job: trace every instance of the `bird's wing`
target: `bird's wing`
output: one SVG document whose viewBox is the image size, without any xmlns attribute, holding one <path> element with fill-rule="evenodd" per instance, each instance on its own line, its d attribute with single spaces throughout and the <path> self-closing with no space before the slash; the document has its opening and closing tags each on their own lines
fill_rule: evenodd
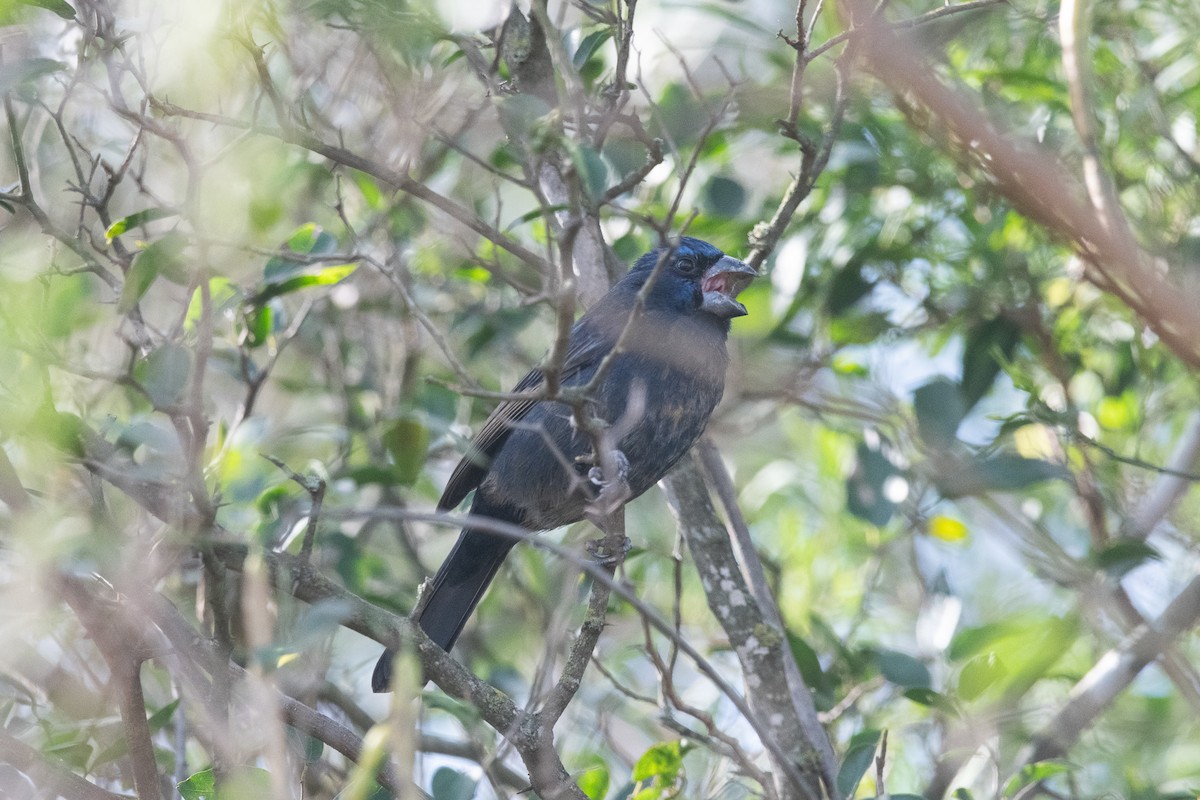
<svg viewBox="0 0 1200 800">
<path fill-rule="evenodd" d="M 438 510 L 454 509 L 471 491 L 479 486 L 488 471 L 491 461 L 502 446 L 515 425 L 540 401 L 536 399 L 518 400 L 502 401 L 493 411 L 471 442 L 468 452 L 458 464 L 451 475 L 438 504 Z M 608 348 L 603 339 L 578 326 L 573 333 L 563 360 L 560 381 L 567 382 L 585 368 L 600 361 Z M 534 368 L 513 388 L 513 393 L 537 394 L 544 384 L 544 375 L 540 369 Z"/>
</svg>

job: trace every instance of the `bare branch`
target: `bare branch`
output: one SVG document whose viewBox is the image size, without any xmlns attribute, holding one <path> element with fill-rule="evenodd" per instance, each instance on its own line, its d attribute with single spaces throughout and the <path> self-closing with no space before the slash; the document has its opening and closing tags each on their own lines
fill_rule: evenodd
<svg viewBox="0 0 1200 800">
<path fill-rule="evenodd" d="M 1145 666 L 1153 660 L 1175 639 L 1200 622 L 1200 577 L 1196 577 L 1180 592 L 1157 620 L 1140 627 L 1127 637 L 1121 644 L 1104 655 L 1097 663 L 1074 687 L 1067 702 L 1061 707 L 1050 722 L 1034 735 L 1032 744 L 1019 759 L 1019 764 L 1028 764 L 1065 755 L 1091 725 L 1115 700 Z"/>
<path fill-rule="evenodd" d="M 38 788 L 42 791 L 52 792 L 69 800 L 126 800 L 125 795 L 116 794 L 103 789 L 76 775 L 66 767 L 53 761 L 43 754 L 0 729 L 0 762 L 6 763 L 34 778 Z"/>
<path fill-rule="evenodd" d="M 944 85 L 934 69 L 913 53 L 911 47 L 880 21 L 872 21 L 862 27 L 863 56 L 873 73 L 896 93 L 916 98 L 945 129 L 931 132 L 948 141 L 946 145 L 972 154 L 979 168 L 992 175 L 998 189 L 1019 211 L 1057 236 L 1067 238 L 1085 262 L 1087 278 L 1128 305 L 1180 359 L 1194 368 L 1200 367 L 1200 340 L 1193 332 L 1200 329 L 1200 308 L 1156 266 L 1152 258 L 1119 226 L 1111 228 L 1098 218 L 1077 181 L 1064 170 L 1062 157 L 1032 143 L 1020 142 L 998 130 L 975 101 L 961 90 Z M 845 7 L 865 13 L 861 0 L 844 0 Z"/>
<path fill-rule="evenodd" d="M 789 657 L 785 633 L 765 620 L 739 570 L 732 568 L 737 562 L 723 526 L 717 518 L 694 455 L 688 455 L 664 482 L 667 498 L 688 543 L 712 611 L 728 635 L 742 667 L 747 685 L 753 687 L 747 698 L 756 715 L 766 722 L 766 731 L 759 731 L 771 755 L 778 798 L 821 798 L 824 792 L 836 796 L 836 777 L 831 760 L 824 757 L 831 747 L 807 740 L 810 732 L 800 723 L 792 703 L 783 660 Z"/>
</svg>

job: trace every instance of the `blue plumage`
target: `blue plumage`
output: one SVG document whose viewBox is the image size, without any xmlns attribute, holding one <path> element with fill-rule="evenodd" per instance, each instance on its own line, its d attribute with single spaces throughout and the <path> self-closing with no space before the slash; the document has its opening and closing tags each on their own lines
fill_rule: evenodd
<svg viewBox="0 0 1200 800">
<path fill-rule="evenodd" d="M 628 273 L 575 324 L 561 371 L 562 386 L 587 386 L 628 325 L 622 349 L 594 393 L 592 413 L 621 431 L 618 447 L 628 462 L 627 482 L 635 498 L 659 481 L 699 438 L 722 395 L 727 362 L 726 343 L 731 317 L 747 313 L 734 297 L 756 272 L 702 240 L 684 236 L 673 250 L 658 249 L 642 256 Z M 459 464 L 449 481 L 438 507 L 451 510 L 475 489 L 471 513 L 517 524 L 532 531 L 547 530 L 581 520 L 593 493 L 583 479 L 592 456 L 590 438 L 574 426 L 570 406 L 553 401 L 508 401 L 496 408 L 473 441 L 474 451 Z M 418 622 L 434 641 L 448 651 L 513 544 L 512 540 L 466 528 L 439 571 Z M 390 679 L 391 653 L 383 653 L 371 682 L 375 691 L 386 691 Z M 514 392 L 536 391 L 542 385 L 542 373 L 535 369 L 518 384 Z M 637 295 L 653 275 L 655 279 L 640 313 L 634 313 Z"/>
</svg>

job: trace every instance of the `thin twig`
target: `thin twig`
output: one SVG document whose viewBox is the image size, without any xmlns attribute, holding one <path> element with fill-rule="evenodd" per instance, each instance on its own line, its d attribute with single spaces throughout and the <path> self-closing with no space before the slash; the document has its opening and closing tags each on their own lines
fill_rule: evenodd
<svg viewBox="0 0 1200 800">
<path fill-rule="evenodd" d="M 326 481 L 318 476 L 306 477 L 294 471 L 280 459 L 270 454 L 260 453 L 262 457 L 272 463 L 293 481 L 303 488 L 310 495 L 311 505 L 299 555 L 300 559 L 307 562 L 311 556 L 315 540 L 315 536 L 326 490 Z"/>
</svg>

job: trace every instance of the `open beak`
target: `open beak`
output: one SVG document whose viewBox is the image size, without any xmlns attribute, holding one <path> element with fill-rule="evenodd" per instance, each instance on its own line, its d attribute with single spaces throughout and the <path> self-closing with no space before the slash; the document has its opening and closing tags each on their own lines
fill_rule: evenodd
<svg viewBox="0 0 1200 800">
<path fill-rule="evenodd" d="M 756 270 L 743 262 L 725 255 L 705 272 L 701 281 L 703 296 L 701 310 L 723 319 L 746 315 L 748 310 L 735 298 L 758 274 Z"/>
</svg>

